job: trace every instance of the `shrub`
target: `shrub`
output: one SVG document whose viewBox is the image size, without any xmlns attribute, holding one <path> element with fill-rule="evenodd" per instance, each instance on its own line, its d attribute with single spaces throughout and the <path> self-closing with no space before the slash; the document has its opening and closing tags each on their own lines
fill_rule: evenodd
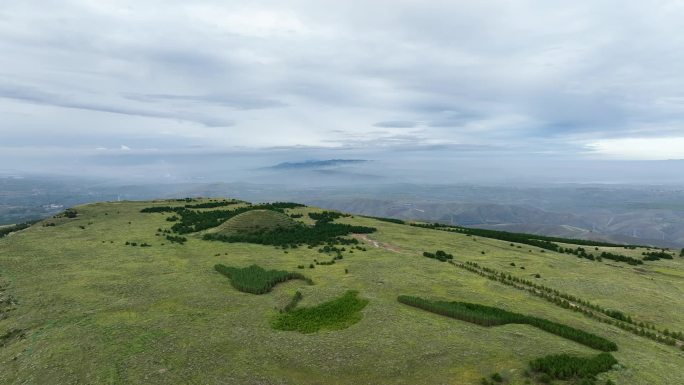
<svg viewBox="0 0 684 385">
<path fill-rule="evenodd" d="M 362 318 L 360 311 L 368 304 L 368 300 L 358 298 L 358 292 L 354 291 L 348 291 L 343 296 L 313 307 L 299 308 L 287 313 L 283 313 L 277 316 L 272 325 L 274 329 L 285 330 L 298 331 L 302 333 L 312 333 L 323 329 L 332 330 L 337 330 L 346 328 L 358 322 Z"/>
<path fill-rule="evenodd" d="M 171 242 L 173 243 L 184 244 L 187 240 L 187 238 L 180 236 L 166 235 L 166 239 Z"/>
<path fill-rule="evenodd" d="M 453 259 L 453 255 L 447 253 L 442 250 L 438 250 L 434 253 L 424 252 L 423 255 L 425 257 L 436 259 L 442 262 L 446 262 L 447 260 L 451 260 Z"/>
<path fill-rule="evenodd" d="M 76 210 L 71 208 L 64 210 L 64 216 L 68 218 L 73 218 L 77 217 L 78 214 Z"/>
<path fill-rule="evenodd" d="M 252 265 L 245 268 L 240 268 L 230 267 L 220 264 L 214 266 L 216 271 L 230 278 L 232 286 L 240 291 L 255 294 L 264 294 L 271 291 L 274 286 L 279 283 L 294 279 L 300 279 L 305 281 L 310 284 L 314 284 L 312 280 L 299 273 L 276 270 L 266 270 L 257 265 Z"/>
<path fill-rule="evenodd" d="M 599 336 L 561 324 L 540 318 L 511 312 L 498 308 L 477 304 L 460 302 L 433 301 L 411 296 L 399 296 L 398 301 L 402 303 L 438 314 L 484 326 L 495 326 L 507 324 L 527 324 L 548 332 L 593 348 L 604 351 L 617 351 L 617 345 L 613 342 Z"/>
<path fill-rule="evenodd" d="M 673 259 L 673 255 L 664 251 L 659 251 L 657 252 L 645 252 L 641 255 L 644 255 L 643 260 L 646 261 L 656 261 L 662 259 Z"/>
</svg>

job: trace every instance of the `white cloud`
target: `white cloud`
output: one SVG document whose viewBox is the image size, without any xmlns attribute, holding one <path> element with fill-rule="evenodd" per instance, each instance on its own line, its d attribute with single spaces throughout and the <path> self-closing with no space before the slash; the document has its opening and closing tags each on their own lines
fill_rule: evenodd
<svg viewBox="0 0 684 385">
<path fill-rule="evenodd" d="M 661 160 L 678 159 L 684 159 L 684 137 L 643 137 L 641 138 L 629 138 L 607 139 L 597 141 L 587 144 L 587 148 L 591 151 L 599 154 L 622 159 Z"/>
<path fill-rule="evenodd" d="M 190 2 L 176 0 L 47 2 L 28 0 L 4 4 L 0 9 L 0 115 L 0 136 L 5 147 L 117 148 L 122 142 L 137 150 L 148 148 L 181 152 L 188 148 L 262 148 L 303 146 L 385 148 L 445 144 L 556 153 L 579 158 L 585 145 L 597 156 L 647 159 L 646 154 L 654 158 L 681 157 L 670 142 L 653 144 L 654 151 L 642 151 L 632 138 L 681 138 L 684 115 L 684 39 L 680 33 L 684 7 L 676 2 L 607 1 L 550 2 L 542 0 L 493 1 L 365 1 L 362 9 L 352 2 L 283 1 L 231 2 L 206 0 Z"/>
</svg>

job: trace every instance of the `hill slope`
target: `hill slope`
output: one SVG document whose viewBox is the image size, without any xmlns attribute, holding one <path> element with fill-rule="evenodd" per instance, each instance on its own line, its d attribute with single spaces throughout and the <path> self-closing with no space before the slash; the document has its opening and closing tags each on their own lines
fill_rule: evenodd
<svg viewBox="0 0 684 385">
<path fill-rule="evenodd" d="M 262 231 L 273 231 L 279 229 L 285 229 L 294 227 L 297 223 L 286 215 L 277 211 L 258 209 L 245 212 L 229 219 L 217 228 L 216 232 L 221 234 L 248 233 L 252 233 Z"/>
<path fill-rule="evenodd" d="M 141 213 L 143 207 L 183 207 L 184 201 L 102 203 L 76 207 L 77 217 L 46 220 L 0 239 L 0 384 L 62 384 L 66 383 L 153 384 L 475 384 L 496 372 L 509 384 L 537 383 L 537 378 L 523 375 L 530 361 L 555 353 L 589 358 L 600 352 L 576 341 L 530 325 L 516 323 L 490 327 L 447 317 L 398 303 L 398 295 L 478 304 L 553 322 L 615 342 L 619 350 L 612 352 L 620 367 L 598 375 L 601 385 L 609 378 L 618 384 L 674 384 L 684 378 L 684 350 L 631 332 L 595 309 L 593 318 L 580 311 L 590 304 L 604 310 L 619 310 L 637 324 L 653 325 L 657 330 L 684 331 L 684 258 L 663 259 L 636 266 L 610 260 L 590 260 L 525 244 L 387 222 L 370 218 L 341 216 L 306 207 L 279 208 L 283 214 L 302 214 L 303 222 L 324 221 L 376 228 L 372 234 L 342 236 L 309 248 L 304 244 L 282 247 L 203 240 L 200 233 L 170 234 L 169 212 Z M 229 279 L 214 270 L 216 264 L 244 268 L 255 264 L 269 270 L 300 272 L 314 283 L 292 279 L 275 285 L 271 291 L 260 295 L 235 290 Z M 274 323 L 289 304 L 312 317 L 348 317 L 344 327 L 307 333 L 274 329 Z M 352 290 L 365 305 L 356 307 L 353 314 L 341 309 L 327 310 Z M 582 246 L 589 251 L 618 253 L 640 259 L 646 250 L 607 246 Z M 438 250 L 452 256 L 448 263 L 424 256 Z M 575 298 L 566 306 L 543 286 Z M 170 242 L 166 235 L 187 238 L 184 243 Z M 490 280 L 489 271 L 505 274 Z"/>
</svg>

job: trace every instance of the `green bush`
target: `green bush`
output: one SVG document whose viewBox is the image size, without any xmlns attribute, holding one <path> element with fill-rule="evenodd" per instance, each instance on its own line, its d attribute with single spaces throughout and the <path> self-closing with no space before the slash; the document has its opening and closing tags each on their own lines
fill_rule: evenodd
<svg viewBox="0 0 684 385">
<path fill-rule="evenodd" d="M 423 252 L 423 256 L 429 258 L 436 259 L 442 262 L 445 262 L 453 259 L 453 255 L 447 253 L 442 250 L 438 250 L 434 253 L 427 252 Z"/>
<path fill-rule="evenodd" d="M 527 324 L 548 332 L 593 348 L 604 351 L 617 351 L 617 345 L 613 342 L 599 336 L 561 324 L 544 319 L 511 312 L 501 309 L 477 304 L 460 302 L 433 301 L 411 296 L 399 296 L 398 301 L 402 303 L 438 314 L 484 326 L 495 326 L 507 324 Z"/>
<path fill-rule="evenodd" d="M 572 356 L 565 354 L 555 355 L 551 355 L 536 359 L 530 362 L 530 368 L 534 371 L 546 374 L 554 379 L 565 380 L 576 378 L 593 378 L 598 374 L 610 370 L 613 365 L 617 364 L 617 360 L 609 353 L 601 353 L 596 356 L 589 358 Z"/>
<path fill-rule="evenodd" d="M 358 298 L 358 291 L 348 291 L 343 296 L 321 304 L 316 306 L 296 309 L 290 312 L 279 314 L 272 324 L 273 328 L 280 330 L 298 331 L 302 333 L 312 333 L 321 330 L 337 330 L 346 328 L 358 322 L 362 317 L 360 311 L 368 304 L 368 300 Z"/>
<path fill-rule="evenodd" d="M 266 270 L 257 265 L 252 265 L 248 267 L 244 268 L 229 267 L 221 264 L 214 265 L 216 271 L 230 278 L 232 286 L 240 291 L 255 294 L 264 294 L 271 291 L 274 286 L 279 283 L 294 279 L 300 279 L 305 281 L 310 284 L 314 284 L 312 280 L 299 273 L 276 270 Z"/>
</svg>

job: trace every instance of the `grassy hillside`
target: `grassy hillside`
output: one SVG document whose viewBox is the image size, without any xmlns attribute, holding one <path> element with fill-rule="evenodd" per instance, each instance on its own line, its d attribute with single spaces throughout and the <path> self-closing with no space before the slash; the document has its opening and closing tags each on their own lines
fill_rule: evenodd
<svg viewBox="0 0 684 385">
<path fill-rule="evenodd" d="M 599 336 L 616 343 L 619 366 L 597 376 L 601 385 L 609 379 L 619 385 L 678 384 L 684 376 L 684 350 L 647 338 L 557 304 L 531 291 L 458 267 L 467 262 L 566 293 L 605 308 L 620 311 L 659 330 L 684 331 L 684 258 L 646 262 L 638 267 L 609 260 L 593 261 L 525 244 L 394 223 L 364 217 L 308 216 L 322 210 L 304 207 L 275 206 L 280 221 L 293 214 L 310 227 L 322 217 L 338 223 L 376 228 L 375 232 L 352 236 L 315 246 L 305 244 L 278 246 L 202 240 L 203 233 L 225 229 L 229 222 L 204 231 L 184 233 L 185 243 L 172 243 L 166 238 L 175 222 L 168 219 L 176 212 L 141 213 L 142 208 L 200 204 L 207 201 L 104 202 L 75 208 L 76 216 L 50 219 L 0 238 L 0 302 L 9 304 L 0 308 L 0 343 L 0 384 L 476 384 L 498 372 L 507 384 L 539 383 L 537 376 L 525 377 L 530 362 L 552 354 L 594 358 L 600 351 L 524 323 L 486 327 L 397 303 L 399 295 L 483 305 L 542 319 Z M 269 293 L 257 295 L 236 290 L 229 279 L 213 269 L 218 264 L 239 268 L 257 265 L 266 270 L 301 272 L 314 283 L 292 279 L 275 285 Z M 274 329 L 280 319 L 296 323 L 298 317 L 344 327 Z M 366 304 L 355 308 L 352 316 L 334 305 L 351 290 Z M 600 250 L 640 257 L 645 250 L 596 245 Z M 454 263 L 423 257 L 423 253 L 439 250 L 452 254 Z M 283 311 L 298 290 L 302 297 L 291 314 Z M 231 210 L 242 205 L 189 209 L 198 211 Z M 230 222 L 250 211 L 236 216 L 224 215 Z M 338 313 L 348 318 L 334 319 Z"/>
<path fill-rule="evenodd" d="M 229 219 L 221 225 L 217 227 L 216 232 L 220 234 L 224 234 L 228 235 L 236 233 L 250 233 L 262 231 L 272 231 L 278 229 L 287 229 L 296 226 L 296 222 L 286 215 L 278 211 L 257 209 L 245 212 Z"/>
</svg>

